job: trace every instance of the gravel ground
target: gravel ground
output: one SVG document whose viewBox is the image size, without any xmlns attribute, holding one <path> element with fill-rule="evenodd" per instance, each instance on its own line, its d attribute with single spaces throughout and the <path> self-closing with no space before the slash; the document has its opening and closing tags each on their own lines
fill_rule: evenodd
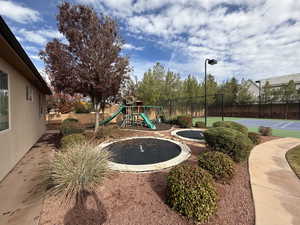
<svg viewBox="0 0 300 225">
<path fill-rule="evenodd" d="M 165 203 L 166 177 L 168 170 L 164 170 L 156 173 L 113 173 L 104 181 L 103 185 L 98 188 L 94 194 L 88 194 L 83 202 L 78 202 L 74 201 L 67 205 L 61 204 L 59 197 L 50 196 L 45 200 L 43 209 L 41 215 L 40 225 L 126 225 L 184 225 L 195 224 L 169 208 Z M 206 225 L 254 225 L 254 210 L 249 178 L 247 161 L 236 166 L 236 174 L 230 184 L 223 184 L 215 183 L 219 194 L 218 210 Z M 192 155 L 187 162 L 197 166 L 197 155 L 205 149 L 200 145 L 187 142 L 192 151 Z M 275 137 L 262 137 L 263 142 L 277 138 Z"/>
</svg>

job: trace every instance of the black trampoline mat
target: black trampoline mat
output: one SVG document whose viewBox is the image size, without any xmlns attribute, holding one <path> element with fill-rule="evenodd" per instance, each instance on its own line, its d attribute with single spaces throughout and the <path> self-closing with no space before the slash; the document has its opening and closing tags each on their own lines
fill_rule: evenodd
<svg viewBox="0 0 300 225">
<path fill-rule="evenodd" d="M 105 148 L 112 153 L 112 162 L 131 165 L 139 165 L 152 164 L 166 161 L 171 159 L 177 156 L 181 153 L 181 147 L 175 143 L 165 140 L 158 139 L 152 138 L 137 138 L 135 139 L 125 140 L 113 143 Z"/>
<path fill-rule="evenodd" d="M 188 138 L 200 140 L 204 140 L 204 137 L 202 131 L 196 130 L 182 130 L 184 131 L 180 131 L 176 132 L 177 135 L 185 138 Z"/>
</svg>

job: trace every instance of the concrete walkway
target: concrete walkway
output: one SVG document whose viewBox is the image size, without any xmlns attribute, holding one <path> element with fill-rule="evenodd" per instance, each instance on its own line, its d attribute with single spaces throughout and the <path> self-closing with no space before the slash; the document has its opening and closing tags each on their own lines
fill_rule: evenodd
<svg viewBox="0 0 300 225">
<path fill-rule="evenodd" d="M 292 138 L 283 138 L 264 143 L 257 146 L 252 150 L 249 160 L 249 168 L 256 215 L 256 225 L 300 225 L 300 181 L 290 167 L 285 157 L 286 152 L 290 149 L 300 144 L 300 139 Z"/>
<path fill-rule="evenodd" d="M 43 190 L 39 188 L 41 169 L 43 167 L 43 163 L 52 156 L 53 150 L 51 141 L 49 140 L 53 134 L 45 134 L 25 155 L 18 163 L 14 169 L 1 181 L 0 186 L 0 225 L 37 225 L 39 222 L 40 212 L 43 206 L 44 188 Z"/>
</svg>

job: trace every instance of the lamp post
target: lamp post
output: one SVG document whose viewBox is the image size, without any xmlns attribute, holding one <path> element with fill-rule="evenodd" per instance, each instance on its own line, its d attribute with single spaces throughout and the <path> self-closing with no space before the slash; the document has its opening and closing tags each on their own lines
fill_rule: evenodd
<svg viewBox="0 0 300 225">
<path fill-rule="evenodd" d="M 256 80 L 258 81 L 254 81 L 259 84 L 259 118 L 261 118 L 261 81 L 260 80 Z"/>
<path fill-rule="evenodd" d="M 205 90 L 205 100 L 204 98 L 205 102 L 205 126 L 207 126 L 207 63 L 211 65 L 213 65 L 217 64 L 217 60 L 213 59 L 205 59 L 205 78 L 204 82 Z"/>
</svg>

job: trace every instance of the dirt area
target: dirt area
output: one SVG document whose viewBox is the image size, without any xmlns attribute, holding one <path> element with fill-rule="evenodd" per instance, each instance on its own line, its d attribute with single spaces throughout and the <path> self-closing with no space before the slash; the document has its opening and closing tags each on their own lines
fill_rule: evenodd
<svg viewBox="0 0 300 225">
<path fill-rule="evenodd" d="M 40 225 L 101 225 L 139 225 L 143 224 L 150 225 L 184 225 L 194 224 L 194 222 L 188 220 L 171 209 L 165 203 L 166 179 L 168 169 L 163 171 L 152 173 L 112 173 L 96 191 L 95 193 L 87 195 L 83 203 L 74 201 L 67 205 L 61 205 L 59 197 L 50 196 L 45 200 L 43 209 L 41 215 Z M 254 225 L 254 211 L 250 183 L 247 162 L 236 165 L 236 174 L 230 184 L 215 184 L 219 194 L 218 211 L 205 225 Z M 192 154 L 188 161 L 184 162 L 197 166 L 197 157 L 200 152 L 205 150 L 205 145 L 191 142 L 186 142 L 192 150 Z M 149 135 L 172 138 L 167 131 L 155 132 L 144 132 L 139 131 L 127 133 L 127 136 L 137 136 Z M 279 138 L 277 137 L 262 137 L 262 142 Z"/>
</svg>

